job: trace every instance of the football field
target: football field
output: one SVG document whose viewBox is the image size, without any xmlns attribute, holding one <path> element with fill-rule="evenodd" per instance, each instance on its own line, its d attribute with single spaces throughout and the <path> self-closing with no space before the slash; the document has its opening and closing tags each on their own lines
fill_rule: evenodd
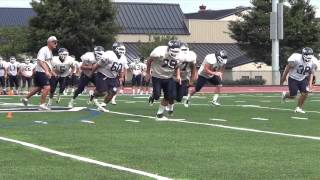
<svg viewBox="0 0 320 180">
<path fill-rule="evenodd" d="M 70 111 L 63 109 L 51 112 L 13 112 L 13 119 L 6 118 L 6 109 L 13 109 L 22 110 L 18 103 L 20 97 L 0 96 L 0 179 L 84 179 L 206 179 L 320 179 L 320 94 L 311 94 L 305 105 L 306 114 L 297 114 L 293 112 L 297 101 L 289 101 L 285 103 L 280 103 L 280 94 L 266 93 L 259 94 L 221 94 L 220 99 L 223 106 L 215 107 L 210 105 L 211 95 L 199 95 L 193 98 L 190 107 L 186 108 L 181 104 L 176 104 L 174 116 L 167 121 L 156 121 L 154 117 L 158 107 L 158 102 L 151 106 L 147 105 L 147 96 L 118 96 L 116 106 L 109 105 L 110 113 L 96 112 L 94 105 L 87 105 L 87 96 L 79 96 L 76 106 L 87 108 Z M 61 103 L 53 105 L 66 107 L 70 97 L 64 96 Z M 34 97 L 29 103 L 37 104 L 40 97 Z"/>
</svg>

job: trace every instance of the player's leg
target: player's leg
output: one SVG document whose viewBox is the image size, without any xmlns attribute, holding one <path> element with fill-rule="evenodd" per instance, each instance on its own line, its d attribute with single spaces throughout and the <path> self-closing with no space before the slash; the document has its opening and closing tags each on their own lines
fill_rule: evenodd
<svg viewBox="0 0 320 180">
<path fill-rule="evenodd" d="M 161 95 L 161 80 L 160 78 L 152 77 L 152 79 L 153 91 L 151 95 L 150 93 L 149 101 L 149 105 L 153 105 L 154 101 L 155 100 L 159 100 L 159 99 Z"/>
<path fill-rule="evenodd" d="M 28 88 L 27 90 L 29 93 L 33 84 L 32 81 L 32 77 L 28 77 L 27 76 L 26 81 L 28 85 Z"/>
<path fill-rule="evenodd" d="M 50 91 L 49 95 L 48 106 L 51 106 L 52 104 L 53 98 L 57 87 L 58 81 L 58 77 L 52 76 L 50 80 L 49 79 L 50 85 Z"/>
<path fill-rule="evenodd" d="M 209 81 L 211 84 L 216 86 L 215 93 L 213 97 L 212 102 L 211 102 L 213 105 L 220 106 L 220 102 L 219 104 L 218 99 L 221 91 L 222 85 L 222 79 L 218 76 L 214 76 L 210 79 L 209 80 Z"/>
<path fill-rule="evenodd" d="M 69 102 L 68 105 L 69 108 L 72 108 L 74 105 L 74 101 L 78 96 L 80 94 L 84 91 L 85 87 L 89 84 L 90 80 L 90 78 L 84 74 L 81 74 L 81 75 L 80 79 L 79 84 L 73 95 L 73 96 Z"/>
<path fill-rule="evenodd" d="M 169 80 L 164 85 L 163 90 L 164 94 L 164 98 L 168 101 L 168 114 L 169 116 L 173 116 L 174 108 L 174 102 L 177 96 L 177 92 L 176 87 L 177 89 L 176 85 L 177 85 L 176 81 L 172 78 L 171 79 L 167 79 Z"/>
<path fill-rule="evenodd" d="M 21 86 L 22 90 L 23 91 L 27 91 L 27 77 L 23 76 L 21 77 L 22 81 L 22 88 Z"/>
<path fill-rule="evenodd" d="M 0 94 L 6 94 L 5 91 L 5 80 L 4 76 L 0 76 Z"/>
<path fill-rule="evenodd" d="M 132 95 L 135 95 L 136 91 L 136 87 L 137 81 L 136 77 L 133 73 L 132 78 Z"/>
<path fill-rule="evenodd" d="M 301 94 L 298 100 L 297 108 L 296 108 L 295 112 L 304 113 L 306 113 L 302 110 L 303 108 L 304 103 L 308 96 L 308 80 L 306 77 L 305 79 L 299 82 L 298 83 L 298 87 Z"/>
<path fill-rule="evenodd" d="M 94 97 L 93 102 L 97 107 L 97 109 L 103 112 L 107 112 L 109 110 L 107 110 L 98 102 L 97 98 L 99 97 L 106 96 L 107 93 L 109 89 L 108 88 L 108 82 L 110 78 L 108 78 L 104 75 L 102 73 L 98 72 L 96 75 L 95 80 L 96 84 L 96 88 L 93 95 Z M 109 101 L 108 102 L 112 99 L 112 95 Z M 107 96 L 109 96 L 108 94 Z M 106 99 L 105 100 L 106 102 Z"/>
<path fill-rule="evenodd" d="M 15 77 L 14 75 L 14 78 L 15 92 L 14 92 L 17 96 L 19 94 L 20 82 L 21 79 L 20 76 L 16 75 Z"/>
<path fill-rule="evenodd" d="M 138 75 L 137 75 L 136 79 L 137 77 L 136 81 L 137 85 L 136 83 L 137 91 L 136 90 L 137 94 L 140 94 L 141 89 L 141 85 L 142 81 L 141 83 L 142 79 L 141 75 L 142 74 Z"/>
<path fill-rule="evenodd" d="M 195 87 L 188 95 L 184 103 L 185 108 L 186 107 L 189 107 L 191 99 L 191 98 L 195 93 L 199 92 L 206 83 L 207 82 L 207 78 L 203 77 L 204 76 L 199 76 Z"/>
<path fill-rule="evenodd" d="M 63 95 L 65 90 L 66 90 L 66 88 L 67 82 L 66 77 L 60 77 L 58 78 L 59 88 L 59 92 L 57 96 L 56 102 L 59 103 L 61 99 L 61 95 Z"/>
</svg>

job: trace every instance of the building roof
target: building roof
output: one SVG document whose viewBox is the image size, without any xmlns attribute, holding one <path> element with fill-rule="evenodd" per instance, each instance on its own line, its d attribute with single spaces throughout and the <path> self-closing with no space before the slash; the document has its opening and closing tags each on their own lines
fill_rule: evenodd
<svg viewBox="0 0 320 180">
<path fill-rule="evenodd" d="M 194 13 L 189 13 L 185 14 L 186 19 L 196 19 L 213 20 L 218 20 L 235 14 L 239 13 L 243 11 L 248 10 L 251 8 L 249 7 L 240 7 L 232 9 L 214 10 L 207 10 L 201 11 Z"/>
<path fill-rule="evenodd" d="M 116 22 L 122 28 L 120 34 L 151 34 L 174 35 L 188 35 L 190 34 L 184 22 L 184 15 L 179 5 L 177 4 L 167 4 L 145 3 L 119 2 L 115 2 L 115 6 L 117 9 Z M 0 8 L 0 27 L 13 26 L 27 26 L 30 18 L 36 15 L 32 8 Z"/>
<path fill-rule="evenodd" d="M 190 34 L 188 30 L 184 21 L 184 15 L 179 5 L 180 4 L 167 4 L 145 3 L 119 2 L 115 4 L 118 10 L 117 13 L 117 22 L 123 29 L 121 33 L 126 34 L 157 34 L 180 35 L 186 35 Z"/>
<path fill-rule="evenodd" d="M 248 58 L 245 53 L 241 50 L 237 44 L 225 43 L 189 43 L 189 48 L 197 54 L 197 66 L 200 66 L 206 55 L 213 53 L 216 51 L 221 50 L 226 50 L 228 54 L 228 61 L 226 67 L 228 69 L 245 64 L 249 63 L 253 61 Z M 128 60 L 129 62 L 138 57 L 139 57 L 139 45 L 142 43 L 125 43 L 127 54 Z"/>
<path fill-rule="evenodd" d="M 29 20 L 32 17 L 36 15 L 36 13 L 30 8 L 0 8 L 0 27 L 17 26 L 28 26 Z"/>
</svg>

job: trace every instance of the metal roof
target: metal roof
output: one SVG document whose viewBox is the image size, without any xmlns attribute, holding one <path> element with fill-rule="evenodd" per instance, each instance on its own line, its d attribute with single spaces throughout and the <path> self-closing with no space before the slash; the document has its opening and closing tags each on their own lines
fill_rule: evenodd
<svg viewBox="0 0 320 180">
<path fill-rule="evenodd" d="M 29 20 L 32 17 L 36 15 L 36 13 L 30 8 L 0 8 L 0 27 L 17 26 L 28 26 Z"/>
<path fill-rule="evenodd" d="M 234 67 L 249 63 L 253 61 L 248 58 L 245 53 L 241 50 L 237 44 L 231 43 L 189 43 L 189 48 L 197 54 L 197 66 L 200 66 L 206 55 L 213 53 L 216 51 L 221 50 L 226 50 L 228 54 L 228 61 L 226 67 L 226 68 L 230 69 Z M 135 58 L 139 57 L 139 45 L 142 43 L 125 43 L 127 54 L 128 61 L 130 62 Z"/>
<path fill-rule="evenodd" d="M 177 4 L 169 4 L 147 3 L 118 2 L 117 2 L 114 4 L 117 10 L 116 21 L 121 28 L 120 34 L 150 34 L 173 35 L 188 35 L 190 34 L 184 22 L 184 15 L 179 5 Z M 15 26 L 27 26 L 30 18 L 36 15 L 32 8 L 0 8 L 0 27 Z"/>
<path fill-rule="evenodd" d="M 184 15 L 179 5 L 180 4 L 171 4 L 149 3 L 142 3 L 117 2 L 115 5 L 117 9 L 117 22 L 122 29 L 121 33 L 126 34 L 156 34 L 179 35 L 186 35 L 190 34 L 185 24 L 184 19 Z"/>
<path fill-rule="evenodd" d="M 198 19 L 213 20 L 217 20 L 233 15 L 249 9 L 251 8 L 249 7 L 241 7 L 232 9 L 214 10 L 207 10 L 201 11 L 194 13 L 189 13 L 185 14 L 186 19 Z"/>
</svg>

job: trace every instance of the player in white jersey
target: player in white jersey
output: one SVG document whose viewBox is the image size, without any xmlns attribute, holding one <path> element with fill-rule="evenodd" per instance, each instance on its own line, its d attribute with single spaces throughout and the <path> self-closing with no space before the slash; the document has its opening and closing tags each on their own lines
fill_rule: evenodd
<svg viewBox="0 0 320 180">
<path fill-rule="evenodd" d="M 292 99 L 296 97 L 299 89 L 301 95 L 298 101 L 297 107 L 295 108 L 295 112 L 300 113 L 305 113 L 305 111 L 303 111 L 303 106 L 308 94 L 312 88 L 312 84 L 313 78 L 314 73 L 317 68 L 317 64 L 316 63 L 317 59 L 313 56 L 313 51 L 310 47 L 305 47 L 304 49 L 303 47 L 301 54 L 297 53 L 293 53 L 289 58 L 288 60 L 288 64 L 286 67 L 280 82 L 281 86 L 286 80 L 288 74 L 288 82 L 289 92 L 283 92 L 282 95 L 282 101 L 285 101 L 287 98 Z"/>
<path fill-rule="evenodd" d="M 180 69 L 181 83 L 176 82 L 176 96 L 175 100 L 178 102 L 181 102 L 183 98 L 183 97 L 188 95 L 188 92 L 189 86 L 192 86 L 198 76 L 197 77 L 196 62 L 197 56 L 194 51 L 190 51 L 188 45 L 185 43 L 183 43 L 181 47 L 181 51 L 186 57 L 179 65 Z M 169 115 L 170 114 L 173 112 L 169 111 Z"/>
<path fill-rule="evenodd" d="M 33 63 L 32 64 L 30 58 L 26 58 L 24 62 L 20 64 L 20 68 L 19 68 L 22 79 L 22 88 L 24 88 L 28 87 L 28 91 L 29 93 L 31 86 L 32 88 L 32 79 L 33 73 L 35 66 Z"/>
<path fill-rule="evenodd" d="M 51 86 L 50 90 L 50 94 L 48 103 L 48 107 L 52 105 L 53 97 L 58 84 L 59 84 L 59 93 L 58 93 L 56 102 L 59 103 L 60 101 L 60 97 L 63 93 L 66 87 L 66 78 L 69 76 L 71 68 L 71 71 L 74 71 L 74 65 L 73 67 L 74 61 L 73 63 L 74 60 L 69 54 L 68 50 L 64 48 L 60 48 L 58 51 L 58 56 L 54 56 L 51 63 L 53 68 L 54 75 L 51 77 L 50 82 L 50 86 Z"/>
<path fill-rule="evenodd" d="M 66 83 L 67 81 L 66 86 L 67 86 L 65 92 L 65 94 L 68 94 L 70 92 L 72 94 L 73 94 L 78 84 L 81 71 L 80 73 L 80 62 L 79 62 L 75 60 L 75 56 L 71 55 L 71 58 L 72 56 L 74 60 L 73 62 L 73 66 L 74 68 L 72 72 L 70 68 L 70 73 L 68 77 L 67 78 Z"/>
<path fill-rule="evenodd" d="M 94 93 L 94 98 L 104 96 L 104 102 L 107 104 L 112 100 L 113 96 L 117 94 L 117 89 L 124 79 L 124 68 L 127 64 L 127 59 L 125 55 L 125 47 L 122 43 L 116 42 L 112 45 L 113 50 L 108 51 L 104 52 L 102 57 L 93 68 L 93 72 L 97 71 L 96 80 L 96 89 Z M 102 105 L 98 103 L 97 99 L 94 99 L 94 103 L 98 108 L 98 110 L 105 112 L 109 112 Z"/>
<path fill-rule="evenodd" d="M 187 107 L 188 107 L 192 96 L 197 92 L 199 92 L 202 88 L 207 82 L 210 82 L 211 84 L 216 86 L 215 94 L 211 102 L 213 105 L 220 106 L 220 103 L 218 103 L 218 100 L 222 85 L 222 81 L 224 69 L 227 62 L 227 53 L 225 50 L 221 50 L 217 52 L 216 53 L 207 55 L 204 60 L 198 72 L 198 79 L 194 90 L 189 93 L 187 98 L 184 104 L 186 108 Z"/>
<path fill-rule="evenodd" d="M 134 60 L 129 66 L 130 69 L 132 73 L 132 95 L 135 95 L 135 93 L 139 94 L 141 89 L 142 73 L 146 68 L 146 66 L 143 62 L 143 58 L 141 63 L 140 59 L 134 59 Z"/>
<path fill-rule="evenodd" d="M 28 103 L 28 99 L 32 97 L 34 95 L 39 92 L 41 92 L 40 104 L 39 108 L 42 110 L 50 110 L 50 109 L 46 104 L 46 98 L 49 93 L 50 89 L 49 79 L 51 78 L 52 74 L 52 67 L 51 63 L 53 55 L 52 54 L 52 50 L 56 48 L 58 42 L 56 36 L 52 36 L 48 38 L 47 42 L 47 46 L 45 46 L 40 49 L 38 53 L 37 60 L 37 64 L 35 68 L 34 81 L 34 88 L 26 97 L 21 100 L 26 107 Z"/>
<path fill-rule="evenodd" d="M 15 60 L 17 59 L 13 56 L 11 56 L 8 64 L 7 71 L 9 79 L 10 89 L 10 90 L 14 90 L 14 93 L 17 94 L 18 94 L 18 91 L 20 83 L 20 79 L 18 74 L 20 66 L 20 63 Z"/>
<path fill-rule="evenodd" d="M 68 107 L 73 107 L 74 105 L 74 101 L 78 96 L 79 94 L 83 92 L 85 88 L 90 82 L 96 85 L 95 78 L 96 75 L 95 74 L 92 70 L 93 70 L 93 66 L 101 59 L 104 52 L 104 48 L 101 46 L 95 46 L 93 52 L 88 52 L 81 56 L 80 58 L 82 61 L 82 63 L 80 67 L 81 71 L 82 71 L 81 74 L 78 86 L 74 93 L 74 94 L 68 105 Z"/>
<path fill-rule="evenodd" d="M 153 100 L 158 100 L 161 95 L 161 90 L 163 91 L 164 97 L 161 102 L 158 110 L 156 114 L 157 120 L 163 120 L 168 119 L 163 115 L 167 105 L 170 111 L 173 110 L 173 105 L 175 97 L 175 81 L 173 78 L 176 73 L 176 78 L 177 82 L 181 82 L 180 74 L 180 70 L 178 66 L 182 58 L 185 57 L 181 52 L 181 42 L 179 41 L 172 40 L 168 42 L 168 46 L 160 46 L 156 48 L 151 52 L 147 65 L 147 69 L 146 80 L 148 81 L 150 80 L 151 72 L 152 70 L 152 76 L 153 92 L 151 97 L 150 95 L 149 101 L 155 99 Z"/>
<path fill-rule="evenodd" d="M 0 55 L 0 94 L 6 94 L 6 87 L 7 71 L 7 63 Z"/>
<path fill-rule="evenodd" d="M 144 92 L 147 96 L 149 93 L 150 91 L 151 93 L 150 81 L 146 81 L 146 80 L 145 76 L 146 78 L 147 67 L 146 69 L 147 65 L 147 59 L 141 58 L 145 60 L 143 62 L 145 65 L 145 67 L 142 72 L 142 89 L 140 94 L 143 95 Z"/>
</svg>

